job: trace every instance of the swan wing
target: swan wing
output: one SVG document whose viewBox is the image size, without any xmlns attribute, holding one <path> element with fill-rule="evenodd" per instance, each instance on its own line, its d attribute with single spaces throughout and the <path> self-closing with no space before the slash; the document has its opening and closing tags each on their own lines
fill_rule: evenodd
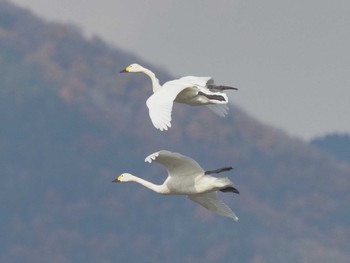
<svg viewBox="0 0 350 263">
<path fill-rule="evenodd" d="M 221 200 L 219 198 L 216 191 L 213 192 L 203 193 L 202 194 L 188 195 L 188 198 L 204 207 L 209 210 L 223 216 L 228 217 L 238 222 L 238 218 L 232 210 Z"/>
<path fill-rule="evenodd" d="M 157 162 L 165 166 L 168 172 L 170 177 L 181 177 L 191 175 L 195 175 L 202 174 L 205 172 L 198 163 L 194 160 L 188 157 L 181 154 L 163 150 L 160 151 L 152 154 L 147 157 L 145 161 L 150 163 L 153 161 Z"/>
<path fill-rule="evenodd" d="M 172 111 L 173 103 L 176 97 L 181 91 L 187 87 L 184 83 L 177 81 L 179 80 L 174 80 L 165 83 L 162 87 L 157 90 L 152 96 L 150 96 L 146 103 L 149 110 L 149 115 L 154 126 L 161 131 L 166 130 L 171 126 L 171 115 Z"/>
<path fill-rule="evenodd" d="M 208 108 L 221 117 L 225 117 L 227 115 L 229 108 L 226 104 L 209 104 L 211 105 L 206 105 L 207 109 Z"/>
<path fill-rule="evenodd" d="M 209 105 L 205 105 L 208 106 L 215 113 L 222 117 L 226 115 L 228 111 L 228 107 L 226 106 L 216 106 L 214 105 L 221 104 L 227 104 L 229 100 L 228 99 L 227 94 L 221 90 L 218 90 L 210 89 L 209 86 L 216 87 L 212 78 L 210 77 L 200 77 L 189 76 L 178 79 L 177 81 L 183 85 L 184 85 L 189 88 L 193 88 L 197 89 L 198 94 L 200 94 L 204 96 L 208 100 L 213 104 Z M 218 86 L 221 87 L 223 86 Z"/>
<path fill-rule="evenodd" d="M 206 84 L 212 84 L 214 83 L 212 78 L 210 77 L 201 77 L 191 76 L 187 76 L 179 79 L 177 80 L 183 83 L 189 87 L 200 87 L 204 88 L 208 85 Z"/>
<path fill-rule="evenodd" d="M 173 104 L 173 100 L 170 100 L 166 98 L 165 97 L 163 101 L 161 97 L 160 97 L 158 92 L 154 94 L 147 100 L 146 104 L 149 110 L 149 115 L 152 122 L 155 128 L 161 130 L 161 131 L 166 130 L 171 127 L 171 116 Z"/>
</svg>

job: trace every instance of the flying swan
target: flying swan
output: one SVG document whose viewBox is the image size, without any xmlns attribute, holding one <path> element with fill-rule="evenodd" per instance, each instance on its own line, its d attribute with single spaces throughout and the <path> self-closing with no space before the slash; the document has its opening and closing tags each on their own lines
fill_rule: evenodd
<svg viewBox="0 0 350 263">
<path fill-rule="evenodd" d="M 209 171 L 204 171 L 196 161 L 186 156 L 176 153 L 164 150 L 162 150 L 148 156 L 145 161 L 150 163 L 153 161 L 160 163 L 168 170 L 168 176 L 162 185 L 157 185 L 129 173 L 124 173 L 118 176 L 113 182 L 136 182 L 155 192 L 166 195 L 185 195 L 194 202 L 198 203 L 207 209 L 223 216 L 228 217 L 236 221 L 239 219 L 234 213 L 223 201 L 218 198 L 217 191 L 239 193 L 239 192 L 233 185 L 233 184 L 227 177 L 223 178 L 218 178 L 211 175 L 212 174 L 231 170 L 233 167 L 226 167 Z"/>
<path fill-rule="evenodd" d="M 215 85 L 213 79 L 210 77 L 201 77 L 189 76 L 166 82 L 161 86 L 154 73 L 150 70 L 145 68 L 138 64 L 131 64 L 119 73 L 137 73 L 141 72 L 149 76 L 152 82 L 153 90 L 153 94 L 148 99 L 146 103 L 149 110 L 149 114 L 154 127 L 162 131 L 171 127 L 171 114 L 174 101 L 180 103 L 186 104 L 194 106 L 205 105 L 210 109 L 220 116 L 224 117 L 228 111 L 227 102 L 228 104 L 228 98 L 224 90 L 237 90 L 237 88 L 219 85 Z"/>
</svg>

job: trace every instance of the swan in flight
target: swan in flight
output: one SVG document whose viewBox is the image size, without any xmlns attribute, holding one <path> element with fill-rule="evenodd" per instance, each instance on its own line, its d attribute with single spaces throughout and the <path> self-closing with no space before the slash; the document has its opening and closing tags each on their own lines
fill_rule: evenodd
<svg viewBox="0 0 350 263">
<path fill-rule="evenodd" d="M 237 88 L 219 85 L 215 85 L 213 79 L 210 77 L 201 77 L 189 76 L 166 82 L 161 86 L 159 81 L 151 70 L 145 68 L 138 64 L 131 64 L 119 73 L 137 73 L 141 72 L 149 76 L 152 82 L 153 90 L 153 94 L 148 99 L 146 103 L 149 110 L 149 114 L 154 127 L 162 131 L 171 127 L 171 114 L 174 101 L 180 103 L 186 104 L 194 106 L 205 105 L 210 109 L 220 116 L 224 117 L 228 111 L 227 102 L 228 104 L 228 98 L 226 93 L 223 92 L 226 90 L 237 90 Z"/>
<path fill-rule="evenodd" d="M 185 195 L 194 202 L 198 203 L 207 209 L 223 216 L 228 217 L 236 221 L 239 219 L 234 213 L 223 201 L 218 198 L 217 191 L 239 193 L 239 191 L 234 187 L 232 182 L 226 177 L 218 178 L 211 175 L 213 174 L 231 170 L 233 167 L 226 167 L 209 171 L 204 171 L 196 161 L 186 156 L 176 153 L 164 150 L 162 150 L 148 156 L 145 161 L 150 163 L 153 161 L 160 163 L 168 170 L 168 176 L 162 185 L 157 185 L 129 173 L 124 173 L 118 176 L 113 182 L 136 182 L 158 193 L 166 195 Z"/>
</svg>

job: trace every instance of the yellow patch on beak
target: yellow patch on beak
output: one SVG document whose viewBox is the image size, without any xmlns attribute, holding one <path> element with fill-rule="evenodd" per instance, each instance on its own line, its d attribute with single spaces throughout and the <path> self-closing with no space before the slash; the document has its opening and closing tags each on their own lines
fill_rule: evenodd
<svg viewBox="0 0 350 263">
<path fill-rule="evenodd" d="M 130 66 L 126 67 L 125 71 L 128 72 L 130 71 L 131 65 L 128 65 Z"/>
<path fill-rule="evenodd" d="M 117 180 L 120 182 L 122 177 L 122 175 L 118 176 Z"/>
</svg>

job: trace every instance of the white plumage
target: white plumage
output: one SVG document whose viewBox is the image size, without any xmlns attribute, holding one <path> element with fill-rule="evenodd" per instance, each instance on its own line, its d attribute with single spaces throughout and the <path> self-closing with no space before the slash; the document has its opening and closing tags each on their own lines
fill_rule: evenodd
<svg viewBox="0 0 350 263">
<path fill-rule="evenodd" d="M 164 150 L 162 150 L 148 156 L 145 161 L 150 163 L 154 161 L 164 165 L 168 172 L 168 176 L 162 185 L 157 185 L 129 173 L 124 173 L 117 177 L 113 182 L 136 182 L 158 193 L 168 195 L 185 195 L 194 202 L 198 203 L 207 209 L 220 215 L 225 216 L 237 221 L 238 217 L 234 213 L 223 201 L 218 198 L 217 191 L 239 193 L 232 183 L 227 177 L 223 178 L 218 178 L 210 175 L 212 174 L 230 170 L 233 168 L 231 167 L 227 167 L 211 171 L 204 171 L 196 161 L 186 156 L 176 153 Z"/>
<path fill-rule="evenodd" d="M 195 106 L 204 105 L 220 116 L 224 117 L 228 111 L 227 102 L 228 104 L 228 96 L 222 91 L 232 89 L 237 90 L 236 88 L 225 86 L 219 86 L 215 85 L 213 79 L 209 77 L 201 77 L 189 76 L 166 82 L 161 86 L 154 73 L 138 64 L 131 64 L 120 72 L 123 73 L 127 72 L 132 73 L 136 73 L 141 72 L 147 75 L 152 79 L 153 93 L 149 98 L 146 103 L 149 110 L 149 115 L 154 126 L 162 131 L 171 127 L 171 116 L 173 104 L 174 101 L 180 103 Z"/>
</svg>

